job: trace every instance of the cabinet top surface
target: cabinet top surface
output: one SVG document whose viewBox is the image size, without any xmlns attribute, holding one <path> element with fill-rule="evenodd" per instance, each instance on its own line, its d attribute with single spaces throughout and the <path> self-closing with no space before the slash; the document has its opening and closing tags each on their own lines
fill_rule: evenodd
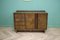
<svg viewBox="0 0 60 40">
<path fill-rule="evenodd" d="M 18 14 L 23 13 L 35 13 L 33 14 L 38 13 L 42 14 L 46 14 L 48 13 L 44 10 L 18 10 L 15 12 L 13 13 L 20 13 Z"/>
</svg>

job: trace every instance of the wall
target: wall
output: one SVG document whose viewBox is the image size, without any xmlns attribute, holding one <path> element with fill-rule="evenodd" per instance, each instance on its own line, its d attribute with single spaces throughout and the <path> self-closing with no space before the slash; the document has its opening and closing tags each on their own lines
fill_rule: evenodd
<svg viewBox="0 0 60 40">
<path fill-rule="evenodd" d="M 2 19 L 2 7 L 1 0 L 0 1 L 0 26 L 2 22 L 1 23 Z"/>
<path fill-rule="evenodd" d="M 0 26 L 13 26 L 14 22 L 13 24 L 13 12 L 15 12 L 17 10 L 46 10 L 48 13 L 48 27 L 60 27 L 60 0 L 33 0 L 30 2 L 25 2 L 22 0 L 0 0 L 1 4 L 0 2 L 1 6 L 0 9 L 1 7 L 0 12 L 1 10 L 0 15 Z"/>
</svg>

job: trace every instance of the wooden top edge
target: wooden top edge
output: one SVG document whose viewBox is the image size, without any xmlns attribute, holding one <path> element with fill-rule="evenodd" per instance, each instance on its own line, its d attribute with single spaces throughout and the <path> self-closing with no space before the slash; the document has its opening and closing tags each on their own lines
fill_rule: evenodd
<svg viewBox="0 0 60 40">
<path fill-rule="evenodd" d="M 18 10 L 15 12 L 47 12 L 44 10 Z"/>
<path fill-rule="evenodd" d="M 15 13 L 48 13 L 44 10 L 16 10 L 18 11 L 14 12 Z"/>
<path fill-rule="evenodd" d="M 13 12 L 16 13 L 29 13 L 27 14 L 32 13 L 36 14 L 37 13 L 48 14 L 47 12 Z"/>
</svg>

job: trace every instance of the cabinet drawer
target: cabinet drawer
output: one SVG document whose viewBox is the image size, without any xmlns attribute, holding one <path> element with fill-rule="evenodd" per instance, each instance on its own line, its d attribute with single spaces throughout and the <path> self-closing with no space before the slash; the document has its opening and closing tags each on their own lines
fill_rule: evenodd
<svg viewBox="0 0 60 40">
<path fill-rule="evenodd" d="M 25 23 L 23 22 L 16 22 L 15 25 L 25 25 Z"/>
<path fill-rule="evenodd" d="M 16 24 L 15 28 L 16 26 L 16 29 L 22 30 L 25 29 L 25 26 L 17 26 Z"/>
<path fill-rule="evenodd" d="M 38 24 L 38 29 L 46 29 L 46 25 L 44 24 Z"/>
<path fill-rule="evenodd" d="M 20 18 L 24 17 L 24 14 L 15 14 L 15 16 L 14 14 L 15 18 Z"/>
<path fill-rule="evenodd" d="M 16 18 L 15 21 L 20 22 L 24 22 L 25 21 L 23 17 L 23 19 Z"/>
</svg>

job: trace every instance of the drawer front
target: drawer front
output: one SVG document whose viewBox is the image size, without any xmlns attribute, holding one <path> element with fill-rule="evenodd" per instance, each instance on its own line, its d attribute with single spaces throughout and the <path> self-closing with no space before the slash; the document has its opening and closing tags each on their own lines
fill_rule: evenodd
<svg viewBox="0 0 60 40">
<path fill-rule="evenodd" d="M 20 22 L 23 21 L 24 21 L 24 14 L 15 14 L 14 17 L 15 17 L 15 21 L 19 22 L 20 20 Z"/>
<path fill-rule="evenodd" d="M 18 14 L 17 12 L 14 16 L 16 17 L 14 18 L 23 18 L 24 16 L 24 14 Z"/>
<path fill-rule="evenodd" d="M 22 18 L 16 18 L 15 21 L 18 22 L 24 22 L 26 20 L 24 18 L 20 19 Z"/>
<path fill-rule="evenodd" d="M 15 25 L 22 26 L 20 25 L 25 25 L 25 23 L 23 22 L 16 22 Z"/>
<path fill-rule="evenodd" d="M 24 25 L 20 26 L 16 25 L 15 28 L 18 30 L 24 30 L 25 28 L 25 26 Z"/>
</svg>

